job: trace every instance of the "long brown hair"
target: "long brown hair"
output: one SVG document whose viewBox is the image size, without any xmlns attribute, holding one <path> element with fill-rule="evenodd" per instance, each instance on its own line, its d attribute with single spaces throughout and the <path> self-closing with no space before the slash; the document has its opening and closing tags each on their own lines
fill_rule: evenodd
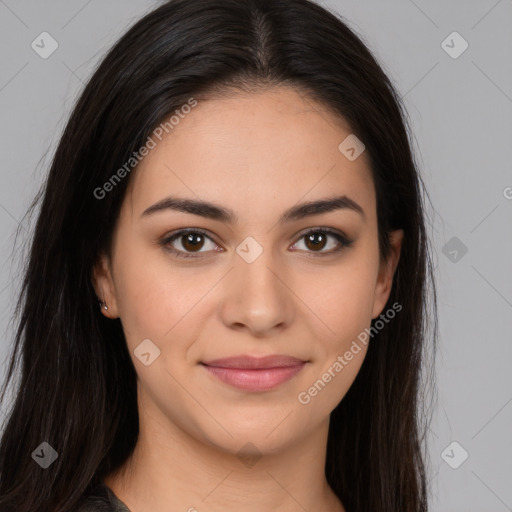
<svg viewBox="0 0 512 512">
<path fill-rule="evenodd" d="M 425 434 L 428 424 L 429 396 L 437 331 L 436 295 L 425 222 L 423 186 L 413 155 L 405 111 L 397 91 L 361 39 L 337 16 L 309 0 L 170 0 L 140 19 L 110 50 L 82 91 L 57 147 L 47 179 L 29 211 L 42 199 L 15 313 L 20 316 L 2 398 L 20 366 L 20 373 L 0 444 L 0 509 L 5 512 L 70 512 L 83 494 L 130 457 L 138 438 L 136 376 L 119 320 L 108 320 L 100 315 L 91 277 L 98 256 L 109 249 L 112 233 L 131 175 L 120 181 L 100 200 L 94 194 L 143 145 L 156 126 L 191 97 L 216 92 L 288 84 L 348 122 L 353 133 L 364 142 L 376 190 L 380 257 L 388 256 L 388 231 L 403 228 L 405 235 L 389 301 L 403 306 L 399 314 L 375 335 L 356 380 L 331 415 L 327 449 L 326 478 L 349 512 L 426 512 L 427 493 Z M 41 468 L 30 455 L 45 440 L 59 455 L 48 469 Z"/>
</svg>

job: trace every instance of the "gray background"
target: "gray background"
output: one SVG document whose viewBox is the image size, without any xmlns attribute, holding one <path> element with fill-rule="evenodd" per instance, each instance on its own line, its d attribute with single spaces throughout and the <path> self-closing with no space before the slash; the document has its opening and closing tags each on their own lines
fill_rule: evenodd
<svg viewBox="0 0 512 512">
<path fill-rule="evenodd" d="M 512 0 L 448 1 L 409 0 L 379 1 L 331 0 L 322 4 L 340 13 L 370 47 L 404 98 L 412 123 L 414 148 L 433 206 L 429 214 L 439 295 L 440 347 L 437 359 L 438 402 L 429 438 L 433 511 L 512 512 L 512 373 L 509 368 L 512 358 Z M 0 204 L 0 316 L 2 363 L 0 374 L 2 382 L 12 339 L 11 312 L 20 282 L 17 274 L 21 253 L 13 249 L 15 232 L 43 178 L 72 104 L 98 61 L 125 30 L 143 14 L 159 4 L 148 0 L 75 0 L 27 1 L 0 0 L 0 109 L 2 116 L 0 144 L 2 154 Z M 42 59 L 30 45 L 45 30 L 60 44 L 48 59 Z M 443 49 L 442 42 L 455 30 L 470 44 L 462 55 L 454 59 Z M 27 241 L 32 225 L 27 219 L 21 226 L 17 246 Z M 454 52 L 461 48 L 460 41 L 446 40 Z M 470 456 L 454 470 L 460 461 L 464 449 Z"/>
</svg>

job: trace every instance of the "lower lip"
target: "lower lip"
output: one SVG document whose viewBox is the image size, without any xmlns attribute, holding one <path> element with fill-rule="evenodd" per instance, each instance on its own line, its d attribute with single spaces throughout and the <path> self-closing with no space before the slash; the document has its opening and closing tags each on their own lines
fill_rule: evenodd
<svg viewBox="0 0 512 512">
<path fill-rule="evenodd" d="M 301 370 L 306 363 L 304 362 L 293 366 L 265 369 L 250 369 L 228 368 L 218 367 L 203 365 L 206 370 L 225 383 L 242 390 L 258 392 L 270 390 L 289 380 Z"/>
</svg>

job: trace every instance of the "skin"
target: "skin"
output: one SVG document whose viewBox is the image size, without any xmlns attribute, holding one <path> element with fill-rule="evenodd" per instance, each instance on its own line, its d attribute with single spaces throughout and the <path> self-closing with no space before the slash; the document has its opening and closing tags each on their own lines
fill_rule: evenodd
<svg viewBox="0 0 512 512">
<path fill-rule="evenodd" d="M 344 507 L 328 485 L 324 473 L 329 416 L 354 381 L 368 349 L 360 343 L 362 349 L 307 405 L 298 402 L 298 393 L 307 391 L 384 309 L 400 254 L 403 230 L 390 233 L 392 252 L 387 262 L 379 262 L 375 190 L 365 153 L 350 162 L 337 147 L 352 131 L 339 117 L 290 88 L 278 87 L 255 93 L 237 93 L 228 97 L 203 100 L 144 158 L 131 180 L 114 233 L 111 258 L 104 255 L 93 270 L 95 291 L 109 307 L 101 312 L 109 318 L 120 317 L 137 376 L 140 435 L 133 457 L 104 481 L 133 512 L 175 511 L 236 511 L 254 512 L 345 511 Z M 229 386 L 207 372 L 199 362 L 242 354 L 256 355 L 287 354 L 309 361 L 298 374 L 272 391 L 246 392 Z M 189 213 L 167 210 L 142 218 L 142 211 L 169 195 L 209 201 L 233 210 L 239 219 L 232 225 Z M 285 210 L 299 203 L 345 194 L 363 208 L 365 217 L 350 209 L 337 209 L 280 225 L 276 222 Z M 209 233 L 195 249 L 181 236 L 168 245 L 199 258 L 177 258 L 157 243 L 176 230 L 200 227 Z M 308 244 L 305 229 L 325 227 L 343 232 L 355 243 L 333 254 L 339 243 L 331 235 L 319 246 Z M 150 339 L 162 352 L 148 367 L 133 352 L 144 339 Z M 264 250 L 256 260 L 248 264 L 235 250 L 250 235 Z M 237 454 L 249 442 L 261 457 L 253 464 L 244 463 Z"/>
</svg>

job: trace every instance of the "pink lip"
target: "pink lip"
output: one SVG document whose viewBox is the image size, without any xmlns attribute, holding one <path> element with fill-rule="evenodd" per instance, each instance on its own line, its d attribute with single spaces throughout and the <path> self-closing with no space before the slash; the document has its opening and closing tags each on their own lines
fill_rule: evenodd
<svg viewBox="0 0 512 512">
<path fill-rule="evenodd" d="M 258 358 L 247 356 L 240 356 L 215 360 L 201 363 L 207 371 L 229 385 L 248 391 L 264 391 L 272 389 L 290 379 L 296 374 L 305 366 L 306 362 L 293 357 L 282 355 L 275 355 Z"/>
</svg>

